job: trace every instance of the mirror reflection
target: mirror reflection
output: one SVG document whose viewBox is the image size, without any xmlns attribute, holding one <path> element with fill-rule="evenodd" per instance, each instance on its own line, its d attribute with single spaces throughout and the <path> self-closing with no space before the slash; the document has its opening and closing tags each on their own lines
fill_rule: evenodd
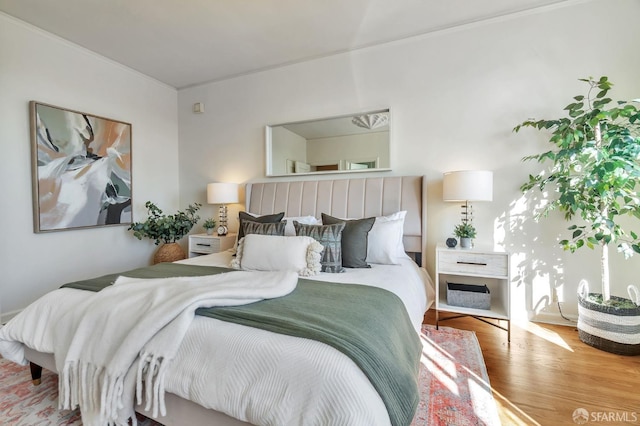
<svg viewBox="0 0 640 426">
<path fill-rule="evenodd" d="M 337 173 L 346 173 L 370 171 L 390 170 L 390 118 L 389 109 L 385 109 L 337 117 L 267 126 L 266 131 L 267 155 L 266 176 L 281 176 L 295 174 Z"/>
</svg>

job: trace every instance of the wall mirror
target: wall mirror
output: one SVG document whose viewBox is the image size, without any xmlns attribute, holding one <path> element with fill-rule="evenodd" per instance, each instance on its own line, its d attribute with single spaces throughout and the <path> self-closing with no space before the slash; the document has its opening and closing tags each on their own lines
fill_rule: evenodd
<svg viewBox="0 0 640 426">
<path fill-rule="evenodd" d="M 347 173 L 390 170 L 390 109 L 385 109 L 336 117 L 266 126 L 266 176 L 279 176 L 328 173 Z"/>
</svg>

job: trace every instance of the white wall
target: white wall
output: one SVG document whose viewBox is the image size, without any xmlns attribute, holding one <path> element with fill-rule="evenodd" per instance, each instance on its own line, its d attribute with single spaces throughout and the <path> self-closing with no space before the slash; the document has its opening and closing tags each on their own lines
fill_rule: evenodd
<svg viewBox="0 0 640 426">
<path fill-rule="evenodd" d="M 271 175 L 283 175 L 291 172 L 287 168 L 287 161 L 295 162 L 296 161 L 307 162 L 307 141 L 302 137 L 281 126 L 275 126 L 271 128 L 272 136 L 272 151 L 272 168 Z"/>
<path fill-rule="evenodd" d="M 389 168 L 389 144 L 390 138 L 388 130 L 383 132 L 375 132 L 364 134 L 357 134 L 325 138 L 311 139 L 307 141 L 307 161 L 312 165 L 338 163 L 346 161 L 356 162 L 361 161 L 370 161 L 379 160 L 379 166 L 376 168 Z"/>
<path fill-rule="evenodd" d="M 155 246 L 150 242 L 135 239 L 125 226 L 35 234 L 32 225 L 31 164 L 28 102 L 32 100 L 132 123 L 132 173 L 134 220 L 145 219 L 144 202 L 150 198 L 163 208 L 173 209 L 178 207 L 178 151 L 177 94 L 176 90 L 8 16 L 0 13 L 0 142 L 2 149 L 0 176 L 2 191 L 0 214 L 0 234 L 2 238 L 0 257 L 0 307 L 4 319 L 45 293 L 66 282 L 129 269 L 149 264 Z"/>
<path fill-rule="evenodd" d="M 264 126 L 383 108 L 393 109 L 391 161 L 394 175 L 426 175 L 428 180 L 428 235 L 426 266 L 432 275 L 434 271 L 434 246 L 448 237 L 458 219 L 458 206 L 442 202 L 441 172 L 463 169 L 493 169 L 495 178 L 493 202 L 475 204 L 478 239 L 513 251 L 513 303 L 516 316 L 535 310 L 539 318 L 558 319 L 557 310 L 549 304 L 550 287 L 560 285 L 565 314 L 577 314 L 576 287 L 582 277 L 599 282 L 598 254 L 587 250 L 573 255 L 563 252 L 556 243 L 567 226 L 557 215 L 541 223 L 533 222 L 531 212 L 536 200 L 523 197 L 518 188 L 538 166 L 519 161 L 523 156 L 545 150 L 544 135 L 532 132 L 512 133 L 512 127 L 530 117 L 557 118 L 574 95 L 583 93 L 584 85 L 576 80 L 581 77 L 607 75 L 616 84 L 613 96 L 625 99 L 640 97 L 640 57 L 638 53 L 640 2 L 633 0 L 572 1 L 534 13 L 500 19 L 249 75 L 179 91 L 178 101 L 180 130 L 180 190 L 183 201 L 203 201 L 206 182 L 215 181 L 247 182 L 265 180 Z M 623 295 L 626 284 L 639 281 L 640 255 L 628 262 L 614 256 L 612 267 L 613 294 Z M 191 114 L 191 104 L 204 101 L 207 105 L 205 114 Z"/>
</svg>

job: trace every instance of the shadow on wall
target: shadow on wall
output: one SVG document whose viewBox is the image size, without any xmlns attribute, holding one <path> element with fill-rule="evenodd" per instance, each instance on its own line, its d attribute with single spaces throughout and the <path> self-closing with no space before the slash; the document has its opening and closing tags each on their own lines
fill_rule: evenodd
<svg viewBox="0 0 640 426">
<path fill-rule="evenodd" d="M 512 295 L 512 309 L 515 319 L 550 321 L 555 322 L 561 320 L 554 294 L 563 302 L 569 302 L 565 314 L 572 316 L 577 315 L 577 297 L 575 297 L 575 308 L 571 303 L 574 298 L 564 293 L 569 289 L 573 289 L 573 285 L 565 286 L 565 277 L 562 259 L 564 251 L 558 242 L 558 237 L 548 226 L 544 226 L 535 219 L 537 213 L 546 202 L 540 193 L 526 193 L 510 203 L 509 210 L 497 219 L 495 225 L 496 235 L 504 234 L 504 249 L 512 253 L 511 275 Z M 525 306 L 519 305 L 524 298 Z M 524 318 L 524 307 L 528 318 Z"/>
</svg>

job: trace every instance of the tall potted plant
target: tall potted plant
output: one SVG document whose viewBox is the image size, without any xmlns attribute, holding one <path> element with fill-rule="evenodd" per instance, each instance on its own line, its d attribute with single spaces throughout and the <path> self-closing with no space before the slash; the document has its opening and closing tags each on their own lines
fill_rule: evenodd
<svg viewBox="0 0 640 426">
<path fill-rule="evenodd" d="M 601 251 L 601 274 L 602 294 L 589 292 L 585 282 L 580 284 L 578 329 L 581 340 L 588 344 L 611 352 L 625 354 L 640 354 L 640 311 L 637 291 L 632 285 L 628 290 L 632 300 L 610 295 L 609 248 L 612 244 L 627 258 L 640 251 L 640 241 L 637 234 L 619 220 L 626 215 L 640 220 L 640 198 L 637 192 L 640 188 L 640 110 L 632 103 L 640 100 L 614 102 L 607 95 L 613 85 L 605 75 L 597 80 L 592 78 L 580 79 L 589 86 L 587 96 L 574 96 L 574 101 L 565 107 L 568 117 L 548 120 L 527 120 L 514 128 L 515 133 L 526 127 L 552 132 L 549 141 L 553 146 L 552 150 L 523 158 L 549 164 L 548 168 L 535 176 L 531 175 L 521 187 L 524 192 L 537 188 L 548 196 L 549 202 L 536 217 L 546 216 L 550 211 L 559 210 L 567 221 L 573 222 L 568 228 L 572 236 L 559 242 L 564 249 L 573 252 L 585 246 L 591 248 L 599 247 Z M 637 324 L 635 330 L 628 324 Z"/>
<path fill-rule="evenodd" d="M 178 211 L 172 215 L 165 215 L 161 209 L 157 207 L 154 203 L 148 201 L 144 204 L 148 211 L 149 216 L 145 221 L 132 223 L 128 229 L 132 231 L 134 236 L 141 240 L 143 236 L 154 240 L 156 245 L 164 243 L 157 251 L 154 256 L 154 264 L 164 262 L 170 262 L 186 258 L 183 248 L 176 242 L 186 235 L 187 235 L 200 218 L 196 213 L 202 205 L 198 203 L 190 204 L 185 211 Z"/>
</svg>

